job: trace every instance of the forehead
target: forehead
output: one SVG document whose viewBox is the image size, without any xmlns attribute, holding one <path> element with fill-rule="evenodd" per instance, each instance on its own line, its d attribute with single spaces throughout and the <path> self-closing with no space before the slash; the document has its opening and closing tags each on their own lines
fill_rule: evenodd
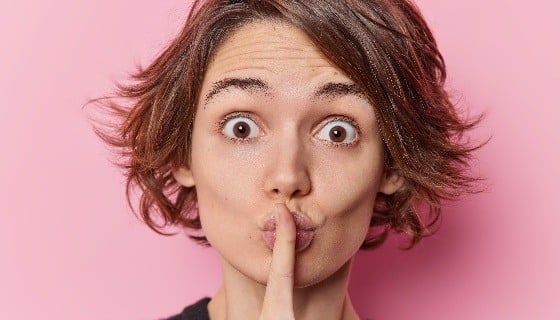
<svg viewBox="0 0 560 320">
<path fill-rule="evenodd" d="M 253 74 L 260 74 L 273 80 L 277 75 L 290 76 L 293 81 L 307 81 L 315 77 L 334 77 L 340 80 L 349 80 L 345 75 L 324 56 L 303 31 L 284 22 L 278 21 L 260 21 L 245 25 L 237 30 L 219 47 L 209 65 L 206 74 L 206 80 L 235 75 Z"/>
</svg>

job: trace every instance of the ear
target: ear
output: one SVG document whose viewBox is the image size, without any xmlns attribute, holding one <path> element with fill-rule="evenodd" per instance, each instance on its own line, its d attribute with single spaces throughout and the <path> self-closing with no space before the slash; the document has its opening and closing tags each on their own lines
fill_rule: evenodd
<svg viewBox="0 0 560 320">
<path fill-rule="evenodd" d="M 172 173 L 174 177 L 177 182 L 185 187 L 193 187 L 195 184 L 194 178 L 191 170 L 185 167 L 180 167 L 172 170 Z"/>
<path fill-rule="evenodd" d="M 404 178 L 401 174 L 399 169 L 386 169 L 383 175 L 383 177 L 378 191 L 389 196 L 397 191 L 403 186 L 404 182 Z"/>
</svg>

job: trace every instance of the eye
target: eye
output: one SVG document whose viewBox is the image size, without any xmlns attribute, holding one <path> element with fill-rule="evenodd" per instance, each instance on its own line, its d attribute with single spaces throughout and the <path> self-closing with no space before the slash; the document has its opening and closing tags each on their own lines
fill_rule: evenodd
<svg viewBox="0 0 560 320">
<path fill-rule="evenodd" d="M 250 139 L 256 137 L 260 135 L 260 129 L 258 125 L 251 119 L 245 115 L 233 115 L 223 120 L 222 125 L 222 132 L 225 136 L 234 140 L 245 140 Z"/>
<path fill-rule="evenodd" d="M 323 140 L 337 144 L 351 144 L 357 140 L 358 131 L 352 120 L 344 118 L 345 119 L 337 119 L 329 122 L 319 131 L 318 136 L 319 139 Z"/>
</svg>

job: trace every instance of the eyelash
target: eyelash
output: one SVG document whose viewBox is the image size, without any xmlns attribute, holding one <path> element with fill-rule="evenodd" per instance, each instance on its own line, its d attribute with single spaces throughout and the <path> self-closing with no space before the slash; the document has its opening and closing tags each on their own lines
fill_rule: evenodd
<svg viewBox="0 0 560 320">
<path fill-rule="evenodd" d="M 330 146 L 338 147 L 351 147 L 358 143 L 360 139 L 361 134 L 361 130 L 359 126 L 356 121 L 349 117 L 338 115 L 333 116 L 321 126 L 321 128 L 325 126 L 330 123 L 337 121 L 342 121 L 346 122 L 350 124 L 355 128 L 356 132 L 356 137 L 353 141 L 349 142 L 341 142 L 337 143 L 319 139 L 319 141 Z M 234 143 L 241 144 L 249 143 L 253 138 L 248 138 L 244 139 L 238 138 L 233 138 L 228 136 L 223 133 L 226 123 L 230 120 L 238 117 L 247 118 L 257 123 L 251 114 L 243 112 L 236 112 L 227 115 L 218 123 L 216 131 L 225 138 Z"/>
<path fill-rule="evenodd" d="M 350 142 L 332 142 L 320 139 L 320 141 L 330 146 L 333 146 L 338 148 L 342 147 L 346 147 L 348 148 L 352 147 L 358 143 L 360 139 L 361 134 L 361 130 L 359 126 L 355 120 L 349 117 L 340 115 L 333 116 L 320 127 L 322 128 L 330 123 L 337 121 L 342 121 L 346 122 L 350 124 L 355 128 L 356 132 L 356 138 Z"/>
<path fill-rule="evenodd" d="M 256 122 L 253 117 L 249 113 L 241 112 L 236 112 L 227 115 L 221 120 L 220 121 L 217 126 L 217 132 L 225 138 L 234 143 L 241 144 L 245 144 L 250 142 L 250 141 L 255 138 L 248 138 L 244 139 L 238 138 L 233 138 L 228 136 L 223 133 L 223 131 L 227 122 L 232 119 L 238 117 L 247 118 L 251 120 L 256 123 Z"/>
</svg>

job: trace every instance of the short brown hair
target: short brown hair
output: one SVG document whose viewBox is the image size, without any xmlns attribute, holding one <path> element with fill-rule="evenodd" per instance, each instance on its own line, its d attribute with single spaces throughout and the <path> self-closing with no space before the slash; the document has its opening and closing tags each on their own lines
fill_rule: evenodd
<svg viewBox="0 0 560 320">
<path fill-rule="evenodd" d="M 116 95 L 96 100 L 103 109 L 108 111 L 118 120 L 110 125 L 96 126 L 96 131 L 105 142 L 116 148 L 127 177 L 127 198 L 131 201 L 131 191 L 137 186 L 141 192 L 139 215 L 152 229 L 164 235 L 163 227 L 177 225 L 197 230 L 201 228 L 197 212 L 196 189 L 180 186 L 172 175 L 172 169 L 189 162 L 192 129 L 205 70 L 220 44 L 242 26 L 256 21 L 276 20 L 288 23 L 302 30 L 325 56 L 363 90 L 374 107 L 385 151 L 385 162 L 387 170 L 398 170 L 405 180 L 404 186 L 393 195 L 378 194 L 379 200 L 369 226 L 382 228 L 381 232 L 370 234 L 361 248 L 372 248 L 382 244 L 390 229 L 409 234 L 412 246 L 428 233 L 440 216 L 441 200 L 456 200 L 460 195 L 474 191 L 478 179 L 468 174 L 468 163 L 472 154 L 480 145 L 471 145 L 462 135 L 479 122 L 481 118 L 465 119 L 458 113 L 444 88 L 447 69 L 431 32 L 417 7 L 405 0 L 196 0 L 182 31 L 147 68 L 139 68 L 129 84 L 118 84 Z M 205 237 L 191 234 L 191 238 L 207 244 Z M 420 207 L 427 208 L 427 217 L 421 217 Z"/>
</svg>

